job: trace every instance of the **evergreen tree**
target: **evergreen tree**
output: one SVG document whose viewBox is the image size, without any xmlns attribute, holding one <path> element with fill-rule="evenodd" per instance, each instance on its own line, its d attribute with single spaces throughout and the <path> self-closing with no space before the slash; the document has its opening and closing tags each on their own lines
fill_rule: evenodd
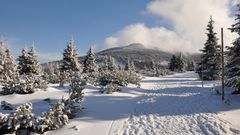
<svg viewBox="0 0 240 135">
<path fill-rule="evenodd" d="M 78 56 L 76 48 L 75 48 L 73 39 L 71 39 L 68 43 L 66 48 L 63 53 L 63 58 L 62 63 L 60 69 L 60 73 L 61 71 L 60 75 L 61 79 L 60 77 L 60 86 L 63 86 L 65 82 L 69 80 L 71 72 L 81 72 L 81 65 L 78 60 L 77 56 Z"/>
<path fill-rule="evenodd" d="M 186 70 L 190 71 L 194 71 L 195 69 L 195 62 L 192 60 L 188 59 L 186 65 Z"/>
<path fill-rule="evenodd" d="M 43 74 L 41 66 L 39 61 L 38 61 L 36 52 L 33 45 L 33 47 L 29 50 L 31 51 L 27 51 L 27 49 L 23 49 L 22 52 L 21 56 L 18 57 L 18 69 L 20 76 L 20 82 L 19 87 L 16 93 L 25 94 L 34 92 L 34 88 L 46 89 L 47 88 L 47 84 L 43 78 Z"/>
<path fill-rule="evenodd" d="M 4 64 L 5 57 L 5 53 L 4 50 L 3 43 L 4 42 L 0 41 L 0 83 L 1 85 L 4 81 L 4 66 L 5 62 Z"/>
<path fill-rule="evenodd" d="M 179 54 L 181 55 L 177 56 L 173 55 L 171 59 L 169 64 L 169 68 L 171 71 L 182 72 L 185 70 L 185 65 L 186 67 L 185 61 L 181 53 Z"/>
<path fill-rule="evenodd" d="M 180 54 L 177 58 L 177 68 L 179 72 L 183 72 L 185 69 L 185 61 L 181 53 Z"/>
<path fill-rule="evenodd" d="M 26 60 L 30 63 L 28 63 L 29 67 L 29 70 L 27 74 L 28 75 L 34 79 L 34 88 L 46 89 L 47 88 L 47 84 L 45 80 L 43 78 L 43 74 L 44 76 L 41 65 L 38 59 L 37 54 L 35 50 L 34 45 L 33 45 L 28 53 L 28 60 Z"/>
<path fill-rule="evenodd" d="M 4 90 L 0 93 L 4 95 L 13 94 L 15 91 L 16 93 L 16 88 L 19 83 L 20 79 L 17 69 L 17 65 L 16 65 L 13 57 L 9 49 L 6 49 L 5 53 L 6 55 L 5 54 L 4 64 L 5 62 L 4 67 L 4 83 L 3 87 L 4 86 L 2 89 Z"/>
<path fill-rule="evenodd" d="M 127 71 L 131 70 L 131 65 L 130 67 L 131 63 L 130 65 L 130 60 L 128 59 L 126 64 L 124 70 L 128 70 Z"/>
<path fill-rule="evenodd" d="M 227 84 L 231 86 L 231 87 L 235 87 L 237 89 L 237 93 L 240 93 L 240 5 L 238 5 L 238 9 L 236 15 L 236 20 L 235 18 L 236 23 L 232 25 L 231 29 L 230 27 L 231 32 L 236 33 L 237 35 L 237 37 L 232 44 L 234 45 L 230 47 L 228 49 L 228 57 L 229 59 L 226 66 L 226 70 Z"/>
<path fill-rule="evenodd" d="M 154 61 L 152 60 L 150 64 L 151 71 L 152 70 L 155 74 L 156 69 L 156 65 Z"/>
<path fill-rule="evenodd" d="M 5 54 L 4 71 L 5 75 L 4 76 L 4 80 L 7 82 L 12 81 L 16 81 L 17 78 L 17 80 L 19 79 L 18 76 L 19 78 L 17 71 L 17 66 L 14 59 L 12 54 L 10 50 L 8 49 L 7 48 L 5 52 L 6 56 Z"/>
<path fill-rule="evenodd" d="M 33 46 L 28 53 L 29 63 L 30 66 L 29 71 L 30 73 L 37 77 L 42 76 L 42 69 L 39 61 L 37 57 L 36 50 L 35 52 L 34 46 Z"/>
<path fill-rule="evenodd" d="M 90 47 L 89 51 L 87 53 L 86 57 L 84 61 L 84 66 L 83 73 L 93 73 L 97 72 L 97 66 L 95 62 L 95 57 L 91 47 Z"/>
<path fill-rule="evenodd" d="M 220 47 L 217 42 L 218 40 L 214 31 L 214 27 L 213 26 L 214 22 L 211 16 L 206 29 L 207 31 L 207 40 L 205 44 L 204 43 L 204 48 L 201 50 L 203 54 L 202 55 L 202 59 L 199 65 L 198 73 L 199 73 L 201 79 L 206 80 L 214 80 L 219 79 L 219 75 L 221 67 L 221 62 Z"/>
<path fill-rule="evenodd" d="M 19 74 L 21 75 L 30 73 L 29 57 L 28 55 L 29 55 L 26 48 L 24 48 L 23 50 L 22 48 L 22 52 L 21 56 L 19 56 L 17 60 L 18 60 L 18 66 Z"/>
<path fill-rule="evenodd" d="M 130 62 L 129 58 L 125 67 L 125 70 L 132 72 L 133 70 L 135 73 L 136 68 L 135 70 L 135 65 L 133 61 L 131 62 Z"/>
<path fill-rule="evenodd" d="M 136 72 L 136 68 L 134 62 L 132 60 L 131 65 L 131 71 Z"/>
<path fill-rule="evenodd" d="M 169 68 L 171 71 L 175 71 L 177 68 L 177 58 L 174 54 L 171 59 L 169 64 Z"/>
<path fill-rule="evenodd" d="M 107 65 L 107 69 L 111 71 L 115 71 L 117 69 L 113 61 L 113 59 L 110 55 L 109 57 L 108 55 L 106 65 Z"/>
<path fill-rule="evenodd" d="M 81 70 L 81 66 L 78 60 L 77 55 L 78 57 L 77 49 L 75 48 L 73 39 L 72 39 L 68 42 L 67 47 L 64 51 L 63 54 L 63 58 L 61 68 L 62 71 L 68 71 L 66 72 L 75 71 L 79 71 Z"/>
</svg>

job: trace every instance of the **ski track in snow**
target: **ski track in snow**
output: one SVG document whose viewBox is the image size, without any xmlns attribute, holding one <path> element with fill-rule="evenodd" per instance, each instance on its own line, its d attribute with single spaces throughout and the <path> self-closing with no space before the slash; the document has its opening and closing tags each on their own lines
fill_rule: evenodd
<svg viewBox="0 0 240 135">
<path fill-rule="evenodd" d="M 201 82 L 196 80 L 198 79 L 189 73 L 189 77 L 185 78 L 187 74 L 181 77 L 181 74 L 164 78 L 159 78 L 157 82 L 154 82 L 154 86 L 151 81 L 147 86 L 148 90 L 146 90 L 143 93 L 142 100 L 138 101 L 132 114 L 127 120 L 124 124 L 123 130 L 121 134 L 126 135 L 187 135 L 191 134 L 198 135 L 231 135 L 240 134 L 239 130 L 232 128 L 231 124 L 221 119 L 214 113 L 209 110 L 208 106 L 211 96 L 210 94 L 202 93 L 210 91 L 205 88 L 201 88 Z M 149 86 L 153 87 L 149 89 Z"/>
</svg>

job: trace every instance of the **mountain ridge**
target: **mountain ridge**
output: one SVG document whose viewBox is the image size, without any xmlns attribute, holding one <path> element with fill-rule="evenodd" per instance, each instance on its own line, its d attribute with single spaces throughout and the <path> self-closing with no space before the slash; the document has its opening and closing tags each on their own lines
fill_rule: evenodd
<svg viewBox="0 0 240 135">
<path fill-rule="evenodd" d="M 162 51 L 158 49 L 154 49 L 145 47 L 143 44 L 137 43 L 133 43 L 126 46 L 116 47 L 106 49 L 95 53 L 97 65 L 105 62 L 107 56 L 111 56 L 114 58 L 115 64 L 119 65 L 122 67 L 127 63 L 128 59 L 131 61 L 133 61 L 135 65 L 138 69 L 142 69 L 147 66 L 147 67 L 151 65 L 152 62 L 156 63 L 157 65 L 164 66 L 166 67 L 170 60 L 173 54 L 173 53 Z M 193 59 L 194 61 L 198 61 L 199 57 L 200 56 L 196 55 L 186 54 L 185 57 L 189 59 Z M 54 64 L 59 64 L 61 60 L 58 61 L 48 62 Z M 84 60 L 85 56 L 78 57 L 81 62 Z M 178 55 L 181 53 L 177 53 L 173 55 Z M 42 65 L 44 66 L 48 63 L 46 63 Z"/>
</svg>

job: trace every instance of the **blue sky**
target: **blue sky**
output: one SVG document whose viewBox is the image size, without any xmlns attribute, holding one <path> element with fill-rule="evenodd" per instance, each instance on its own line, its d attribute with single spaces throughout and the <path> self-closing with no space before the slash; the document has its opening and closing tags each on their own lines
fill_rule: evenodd
<svg viewBox="0 0 240 135">
<path fill-rule="evenodd" d="M 39 55 L 39 59 L 43 62 L 54 60 L 61 59 L 63 50 L 73 34 L 73 36 L 77 47 L 81 55 L 85 55 L 88 49 L 92 45 L 96 45 L 96 51 L 104 48 L 127 45 L 133 43 L 142 43 L 145 47 L 156 48 L 164 51 L 175 52 L 198 52 L 203 46 L 206 39 L 206 27 L 210 14 L 215 21 L 215 29 L 218 34 L 221 27 L 225 29 L 225 44 L 229 46 L 232 41 L 234 35 L 227 29 L 234 23 L 232 6 L 236 4 L 236 0 L 202 0 L 198 1 L 194 0 L 0 0 L 0 33 L 8 43 L 14 54 L 17 57 L 25 46 L 30 47 L 34 40 L 36 48 Z"/>
<path fill-rule="evenodd" d="M 1 5 L 0 12 L 1 19 L 0 24 L 0 34 L 10 42 L 11 47 L 16 55 L 18 55 L 20 51 L 19 49 L 26 46 L 31 46 L 32 42 L 35 42 L 37 51 L 44 54 L 61 54 L 72 34 L 73 35 L 77 48 L 79 49 L 80 55 L 84 55 L 90 45 L 96 44 L 98 47 L 102 44 L 104 39 L 125 26 L 132 23 L 143 22 L 147 25 L 152 26 L 157 22 L 151 21 L 152 17 L 148 15 L 145 15 L 145 7 L 150 0 L 1 0 L 0 5 Z"/>
</svg>

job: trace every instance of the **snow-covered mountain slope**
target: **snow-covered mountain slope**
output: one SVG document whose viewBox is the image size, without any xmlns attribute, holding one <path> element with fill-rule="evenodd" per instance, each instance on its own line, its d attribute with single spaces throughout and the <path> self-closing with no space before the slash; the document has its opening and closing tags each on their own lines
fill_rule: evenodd
<svg viewBox="0 0 240 135">
<path fill-rule="evenodd" d="M 173 54 L 173 53 L 167 52 L 162 51 L 158 49 L 148 48 L 144 47 L 144 45 L 136 43 L 132 43 L 134 44 L 126 45 L 128 46 L 117 47 L 106 49 L 95 53 L 96 57 L 96 61 L 99 65 L 100 64 L 106 61 L 106 56 L 112 56 L 117 65 L 125 65 L 127 62 L 129 58 L 130 61 L 134 61 L 135 66 L 139 69 L 143 69 L 145 65 L 147 67 L 151 66 L 150 65 L 153 60 L 155 64 L 163 66 L 167 66 Z M 200 58 L 200 55 L 198 54 L 183 54 L 183 55 L 186 59 L 193 60 L 196 62 L 198 62 Z M 61 61 L 57 61 L 53 62 L 48 62 L 54 64 L 57 64 Z M 82 62 L 85 58 L 84 56 L 79 58 Z M 175 55 L 179 55 L 180 53 L 181 52 L 177 53 L 174 53 Z M 46 65 L 46 63 L 41 65 L 43 65 L 44 68 Z"/>
<path fill-rule="evenodd" d="M 204 82 L 204 88 L 202 88 L 201 83 L 198 79 L 196 74 L 192 72 L 188 72 L 159 78 L 155 77 L 147 77 L 142 80 L 140 89 L 130 85 L 130 86 L 123 88 L 122 92 L 117 92 L 110 95 L 102 94 L 98 93 L 98 88 L 91 86 L 89 86 L 84 90 L 85 94 L 83 105 L 86 109 L 82 112 L 80 112 L 77 118 L 71 120 L 69 124 L 58 130 L 44 133 L 48 135 L 64 135 L 68 134 L 75 135 L 161 135 L 174 135 L 178 134 L 183 135 L 187 135 L 191 134 L 196 135 L 236 135 L 240 134 L 240 117 L 238 117 L 240 113 L 240 100 L 239 96 L 229 94 L 231 90 L 226 88 L 226 98 L 228 102 L 222 102 L 220 95 L 215 94 L 212 90 L 214 84 L 219 91 L 219 82 L 215 81 Z M 51 103 L 68 95 L 67 89 L 60 89 L 56 86 L 52 85 L 47 91 L 39 91 L 29 95 L 19 95 L 1 96 L 0 101 L 4 100 L 16 106 L 22 103 L 29 102 L 33 102 L 34 113 L 39 115 L 50 107 Z M 49 97 L 53 101 L 49 103 L 41 100 Z"/>
</svg>

